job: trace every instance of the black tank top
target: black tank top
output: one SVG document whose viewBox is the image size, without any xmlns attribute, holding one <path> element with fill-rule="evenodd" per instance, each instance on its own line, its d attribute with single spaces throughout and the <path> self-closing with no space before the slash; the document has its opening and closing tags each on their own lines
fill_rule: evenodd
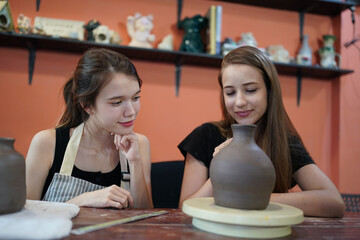
<svg viewBox="0 0 360 240">
<path fill-rule="evenodd" d="M 43 198 L 50 184 L 55 173 L 59 173 L 62 163 L 66 149 L 68 143 L 70 138 L 70 128 L 61 127 L 56 129 L 56 141 L 54 158 L 53 163 L 49 171 L 42 193 L 41 199 Z M 111 172 L 104 173 L 98 172 L 93 172 L 83 171 L 79 169 L 74 165 L 74 167 L 71 175 L 78 178 L 85 180 L 98 185 L 105 186 L 110 186 L 114 184 L 120 186 L 120 184 L 122 177 L 121 171 L 120 162 Z"/>
</svg>

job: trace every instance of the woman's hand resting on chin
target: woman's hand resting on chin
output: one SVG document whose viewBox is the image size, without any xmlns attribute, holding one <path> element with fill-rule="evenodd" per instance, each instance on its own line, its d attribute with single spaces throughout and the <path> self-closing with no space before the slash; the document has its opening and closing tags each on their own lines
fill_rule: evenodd
<svg viewBox="0 0 360 240">
<path fill-rule="evenodd" d="M 133 132 L 129 133 L 131 134 L 125 135 L 121 135 L 115 134 L 114 137 L 114 143 L 117 149 L 122 151 L 128 160 L 129 161 L 135 161 L 140 160 L 139 141 L 137 135 Z"/>
</svg>

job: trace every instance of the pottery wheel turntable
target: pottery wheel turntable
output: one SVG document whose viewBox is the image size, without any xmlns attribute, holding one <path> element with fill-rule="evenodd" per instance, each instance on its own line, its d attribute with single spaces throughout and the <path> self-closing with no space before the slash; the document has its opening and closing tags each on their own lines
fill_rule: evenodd
<svg viewBox="0 0 360 240">
<path fill-rule="evenodd" d="M 196 227 L 205 231 L 217 234 L 234 237 L 253 238 L 274 238 L 283 237 L 291 234 L 291 226 L 303 222 L 304 218 L 302 210 L 288 205 L 270 202 L 267 208 L 263 210 L 246 210 L 222 207 L 217 205 L 215 205 L 214 198 L 197 198 L 186 200 L 183 204 L 182 211 L 188 215 L 193 216 L 192 224 Z"/>
</svg>

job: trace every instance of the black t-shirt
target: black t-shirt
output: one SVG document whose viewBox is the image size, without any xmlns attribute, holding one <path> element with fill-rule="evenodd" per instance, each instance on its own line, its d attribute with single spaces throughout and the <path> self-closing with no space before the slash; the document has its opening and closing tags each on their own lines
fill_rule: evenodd
<svg viewBox="0 0 360 240">
<path fill-rule="evenodd" d="M 67 145 L 69 141 L 70 137 L 70 129 L 68 128 L 61 127 L 56 129 L 56 138 L 55 153 L 53 163 L 49 171 L 42 193 L 42 198 L 43 198 L 50 184 L 55 173 L 61 172 L 60 171 Z M 82 179 L 95 184 L 103 186 L 110 186 L 115 184 L 119 186 L 122 178 L 120 162 L 112 171 L 105 173 L 84 171 L 78 168 L 74 164 L 73 170 L 71 175 L 77 178 Z"/>
<path fill-rule="evenodd" d="M 179 149 L 185 158 L 187 153 L 189 153 L 195 158 L 202 162 L 209 170 L 211 161 L 213 157 L 213 153 L 216 147 L 225 141 L 226 139 L 220 132 L 218 128 L 213 124 L 209 123 L 205 123 L 198 127 L 193 130 L 178 146 Z M 311 157 L 303 145 L 298 138 L 294 137 L 290 139 L 289 144 L 291 159 L 292 173 L 294 173 L 302 167 L 308 164 L 315 164 Z M 297 185 L 293 180 L 292 186 Z"/>
</svg>

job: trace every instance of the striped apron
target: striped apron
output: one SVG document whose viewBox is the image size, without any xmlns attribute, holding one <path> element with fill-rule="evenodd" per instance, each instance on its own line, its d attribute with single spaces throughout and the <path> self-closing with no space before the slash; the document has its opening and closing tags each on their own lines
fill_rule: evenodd
<svg viewBox="0 0 360 240">
<path fill-rule="evenodd" d="M 65 202 L 83 193 L 97 190 L 101 189 L 105 187 L 71 176 L 79 145 L 83 131 L 84 122 L 75 128 L 66 148 L 61 168 L 59 173 L 55 173 L 51 182 L 44 196 L 43 201 L 61 202 Z M 120 186 L 125 189 L 129 191 L 130 189 L 130 174 L 128 171 L 128 163 L 126 158 L 123 153 L 119 151 L 121 170 L 122 177 Z"/>
</svg>

